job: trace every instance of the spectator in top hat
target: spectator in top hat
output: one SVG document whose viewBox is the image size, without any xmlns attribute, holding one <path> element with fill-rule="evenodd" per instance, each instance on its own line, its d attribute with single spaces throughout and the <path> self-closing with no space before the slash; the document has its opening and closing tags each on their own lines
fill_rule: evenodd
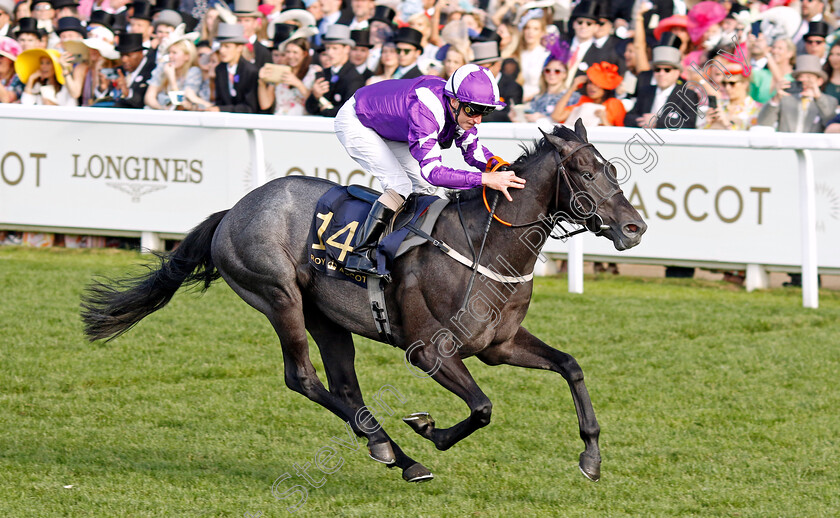
<svg viewBox="0 0 840 518">
<path fill-rule="evenodd" d="M 377 5 L 374 10 L 374 14 L 368 21 L 368 27 L 370 31 L 370 42 L 373 46 L 371 49 L 368 61 L 368 67 L 376 72 L 379 66 L 381 53 L 383 48 L 383 44 L 392 41 L 395 25 L 393 21 L 396 15 L 395 11 L 386 5 Z"/>
<path fill-rule="evenodd" d="M 244 34 L 243 25 L 220 23 L 218 29 L 216 40 L 220 43 L 219 53 L 221 63 L 216 67 L 215 80 L 216 104 L 207 111 L 216 111 L 246 113 L 258 113 L 257 91 L 258 77 L 258 70 L 256 66 L 243 57 L 243 52 L 248 41 Z"/>
<path fill-rule="evenodd" d="M 0 0 L 0 38 L 5 36 L 12 37 L 13 17 L 15 8 L 15 4 L 14 0 Z"/>
<path fill-rule="evenodd" d="M 471 62 L 489 70 L 498 89 L 500 101 L 507 105 L 503 108 L 483 116 L 483 122 L 511 122 L 510 114 L 511 106 L 522 103 L 522 87 L 516 83 L 515 79 L 501 73 L 502 60 L 499 51 L 498 43 L 495 39 L 487 41 L 478 41 L 472 44 L 471 48 L 474 58 Z"/>
<path fill-rule="evenodd" d="M 118 108 L 127 108 L 140 109 L 144 107 L 144 99 L 153 68 L 150 64 L 146 55 L 147 50 L 143 45 L 143 35 L 132 33 L 122 33 L 116 48 L 120 55 L 121 66 L 118 70 L 117 88 L 120 96 L 116 99 L 114 106 Z"/>
<path fill-rule="evenodd" d="M 154 30 L 152 23 L 152 5 L 148 2 L 144 0 L 138 0 L 132 4 L 132 15 L 129 19 L 129 27 L 128 32 L 141 35 L 144 48 L 150 48 Z"/>
<path fill-rule="evenodd" d="M 361 30 L 369 28 L 369 21 L 373 15 L 376 7 L 375 0 L 351 0 L 351 9 L 353 17 L 349 25 L 352 30 Z"/>
<path fill-rule="evenodd" d="M 238 24 L 243 27 L 243 33 L 246 40 L 245 47 L 243 53 L 246 59 L 254 63 L 258 71 L 266 63 L 272 62 L 271 55 L 271 51 L 259 41 L 257 35 L 262 23 L 262 16 L 258 9 L 259 0 L 235 0 L 234 5 L 234 12 Z"/>
<path fill-rule="evenodd" d="M 150 44 L 151 48 L 156 49 L 168 36 L 172 34 L 177 26 L 183 23 L 183 19 L 178 12 L 166 9 L 158 12 L 155 16 L 153 27 L 154 32 Z"/>
<path fill-rule="evenodd" d="M 53 6 L 55 10 L 55 19 L 59 20 L 66 17 L 72 17 L 80 19 L 79 6 L 79 2 L 76 0 L 53 0 Z"/>
<path fill-rule="evenodd" d="M 48 21 L 48 24 L 41 24 L 40 26 L 49 32 L 53 29 L 51 23 L 55 16 L 55 10 L 52 3 L 52 0 L 31 0 L 30 7 L 32 13 L 32 17 L 40 21 Z"/>
<path fill-rule="evenodd" d="M 803 40 L 805 48 L 805 53 L 811 55 L 816 56 L 824 65 L 826 58 L 826 53 L 827 47 L 826 38 L 829 32 L 829 25 L 823 21 L 817 21 L 815 22 L 810 22 L 808 32 L 803 36 Z"/>
<path fill-rule="evenodd" d="M 824 15 L 826 6 L 824 0 L 803 0 L 800 4 L 801 22 L 800 27 L 792 37 L 793 42 L 797 45 L 797 54 L 802 54 L 806 52 L 804 41 L 804 37 L 809 31 L 811 22 L 825 21 Z"/>
<path fill-rule="evenodd" d="M 394 74 L 393 79 L 411 79 L 419 77 L 423 74 L 417 64 L 418 59 L 423 51 L 422 40 L 422 34 L 418 31 L 410 27 L 401 27 L 397 31 L 393 41 L 396 47 L 399 66 Z"/>
<path fill-rule="evenodd" d="M 599 50 L 599 60 L 604 61 L 618 65 L 619 69 L 619 74 L 623 76 L 626 69 L 626 65 L 622 57 L 618 52 L 618 45 L 622 40 L 613 34 L 615 17 L 610 11 L 610 7 L 608 2 L 603 1 L 598 3 L 598 25 L 595 32 L 595 45 Z"/>
<path fill-rule="evenodd" d="M 335 117 L 339 110 L 344 104 L 364 84 L 364 80 L 349 61 L 350 50 L 356 43 L 351 39 L 349 26 L 338 24 L 332 24 L 323 38 L 325 50 L 330 62 L 330 67 L 317 77 L 310 94 L 306 101 L 306 109 L 310 114 L 331 117 Z"/>
<path fill-rule="evenodd" d="M 625 117 L 623 125 L 631 127 L 649 127 L 675 129 L 680 128 L 695 128 L 699 101 L 699 97 L 695 90 L 684 88 L 685 83 L 680 77 L 682 70 L 681 55 L 678 49 L 671 46 L 658 46 L 653 49 L 653 75 L 655 86 L 645 81 L 639 81 L 635 106 Z"/>
<path fill-rule="evenodd" d="M 114 15 L 103 10 L 96 10 L 92 12 L 87 24 L 88 29 L 98 26 L 104 27 L 113 32 L 114 20 Z"/>
<path fill-rule="evenodd" d="M 47 49 L 47 36 L 46 32 L 39 28 L 37 20 L 33 18 L 21 18 L 18 22 L 18 26 L 15 32 L 15 38 L 20 45 L 23 51 L 36 48 Z"/>
<path fill-rule="evenodd" d="M 79 40 L 84 39 L 87 35 L 87 30 L 79 19 L 74 17 L 65 17 L 58 19 L 56 29 L 56 30 L 61 42 L 72 40 Z"/>
<path fill-rule="evenodd" d="M 0 103 L 13 103 L 19 101 L 24 89 L 24 85 L 16 74 L 14 64 L 18 56 L 22 51 L 20 46 L 14 39 L 4 36 L 0 36 Z"/>
<path fill-rule="evenodd" d="M 351 30 L 351 38 L 355 41 L 355 46 L 351 48 L 349 61 L 355 66 L 357 71 L 366 81 L 373 76 L 373 71 L 367 67 L 367 62 L 370 55 L 370 50 L 373 46 L 370 42 L 370 31 L 366 29 L 364 30 Z"/>
<path fill-rule="evenodd" d="M 796 65 L 793 72 L 794 79 L 802 82 L 802 92 L 798 94 L 790 94 L 779 88 L 773 99 L 763 107 L 758 117 L 758 124 L 776 127 L 777 131 L 784 132 L 807 133 L 821 133 L 833 118 L 838 104 L 837 99 L 832 96 L 823 94 L 820 88 L 828 77 L 820 65 L 818 57 L 805 54 L 796 57 Z"/>
</svg>

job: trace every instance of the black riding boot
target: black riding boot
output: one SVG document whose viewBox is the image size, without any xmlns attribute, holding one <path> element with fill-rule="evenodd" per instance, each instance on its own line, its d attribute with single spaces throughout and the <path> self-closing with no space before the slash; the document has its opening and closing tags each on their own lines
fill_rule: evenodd
<svg viewBox="0 0 840 518">
<path fill-rule="evenodd" d="M 377 275 L 377 269 L 375 261 L 376 246 L 390 218 L 394 215 L 394 211 L 377 200 L 373 205 L 367 218 L 356 235 L 354 250 L 349 256 L 345 265 L 345 270 L 354 273 L 360 273 L 368 275 Z"/>
</svg>

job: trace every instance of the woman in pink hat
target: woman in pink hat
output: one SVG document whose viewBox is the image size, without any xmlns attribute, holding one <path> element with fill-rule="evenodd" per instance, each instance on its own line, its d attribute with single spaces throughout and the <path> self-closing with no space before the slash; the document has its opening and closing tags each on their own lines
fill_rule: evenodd
<svg viewBox="0 0 840 518">
<path fill-rule="evenodd" d="M 13 39 L 5 36 L 0 38 L 0 103 L 14 103 L 19 100 L 25 87 L 15 72 L 14 63 L 21 51 L 21 46 Z"/>
</svg>

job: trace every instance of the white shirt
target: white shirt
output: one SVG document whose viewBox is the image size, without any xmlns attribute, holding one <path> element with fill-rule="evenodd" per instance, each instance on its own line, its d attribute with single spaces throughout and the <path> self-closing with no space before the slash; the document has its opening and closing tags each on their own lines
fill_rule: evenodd
<svg viewBox="0 0 840 518">
<path fill-rule="evenodd" d="M 651 108 L 651 113 L 657 114 L 662 107 L 666 104 L 669 97 L 675 88 L 676 84 L 674 84 L 664 90 L 661 89 L 657 86 L 653 104 Z"/>
<path fill-rule="evenodd" d="M 237 72 L 238 63 L 233 64 L 228 64 L 227 67 L 229 87 L 230 96 L 235 97 L 236 93 L 234 86 L 234 81 L 231 80 L 231 77 L 235 77 Z"/>
</svg>

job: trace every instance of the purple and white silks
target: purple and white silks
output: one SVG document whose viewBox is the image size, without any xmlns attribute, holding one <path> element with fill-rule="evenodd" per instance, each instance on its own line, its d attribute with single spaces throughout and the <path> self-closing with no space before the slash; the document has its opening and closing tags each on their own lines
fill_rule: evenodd
<svg viewBox="0 0 840 518">
<path fill-rule="evenodd" d="M 355 94 L 356 115 L 361 123 L 386 139 L 408 143 L 410 154 L 419 162 L 421 175 L 432 185 L 457 189 L 467 189 L 481 185 L 481 171 L 485 171 L 486 163 L 494 155 L 478 141 L 476 126 L 465 132 L 457 125 L 449 108 L 447 99 L 444 94 L 444 80 L 436 77 L 425 76 L 413 79 L 383 81 L 359 89 Z M 467 164 L 476 167 L 480 171 L 467 171 L 450 168 L 443 165 L 441 159 L 441 147 L 448 147 L 453 140 L 461 151 Z"/>
</svg>

